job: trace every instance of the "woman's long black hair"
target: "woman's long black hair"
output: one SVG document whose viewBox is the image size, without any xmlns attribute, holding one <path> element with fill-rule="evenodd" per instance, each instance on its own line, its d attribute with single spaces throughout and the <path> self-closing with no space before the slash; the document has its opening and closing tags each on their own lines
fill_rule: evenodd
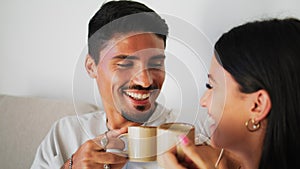
<svg viewBox="0 0 300 169">
<path fill-rule="evenodd" d="M 267 127 L 259 169 L 291 169 L 296 167 L 300 167 L 300 159 L 298 159 L 300 148 L 300 21 L 293 18 L 286 19 L 272 19 L 268 20 L 251 22 L 234 28 L 222 35 L 215 45 L 215 53 L 219 62 L 232 76 L 236 80 L 240 87 L 240 91 L 246 93 L 251 93 L 263 89 L 267 91 L 270 96 L 272 107 L 267 119 Z"/>
</svg>

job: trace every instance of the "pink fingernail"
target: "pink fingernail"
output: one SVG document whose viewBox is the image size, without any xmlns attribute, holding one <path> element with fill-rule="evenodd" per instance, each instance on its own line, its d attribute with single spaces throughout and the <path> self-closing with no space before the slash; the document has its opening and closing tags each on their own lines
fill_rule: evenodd
<svg viewBox="0 0 300 169">
<path fill-rule="evenodd" d="M 187 135 L 180 135 L 179 138 L 181 142 L 181 144 L 186 145 L 190 142 L 189 141 L 188 137 L 185 136 Z"/>
</svg>

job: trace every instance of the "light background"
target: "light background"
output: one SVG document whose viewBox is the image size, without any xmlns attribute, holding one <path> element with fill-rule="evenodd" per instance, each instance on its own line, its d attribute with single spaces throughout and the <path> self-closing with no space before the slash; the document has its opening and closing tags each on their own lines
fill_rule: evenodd
<svg viewBox="0 0 300 169">
<path fill-rule="evenodd" d="M 86 75 L 83 66 L 83 61 L 86 50 L 87 25 L 89 20 L 102 4 L 102 0 L 91 0 L 85 1 L 81 0 L 29 0 L 25 1 L 17 0 L 0 0 L 0 19 L 1 23 L 0 32 L 0 93 L 21 96 L 34 96 L 65 99 L 72 99 L 74 94 L 74 99 L 94 103 L 99 103 L 93 81 Z M 300 18 L 300 1 L 296 0 L 193 0 L 186 1 L 174 0 L 139 0 L 161 14 L 169 18 L 186 22 L 187 27 L 194 28 L 203 33 L 194 35 L 192 41 L 206 37 L 208 42 L 212 44 L 220 37 L 222 33 L 237 25 L 253 20 L 272 17 L 277 17 L 281 18 L 289 16 Z M 177 60 L 168 59 L 166 69 L 169 73 L 160 100 L 168 106 L 178 110 L 191 111 L 196 111 L 190 108 L 197 104 L 200 96 L 204 89 L 204 84 L 206 76 L 205 67 L 209 63 L 212 52 L 211 46 L 203 49 L 204 65 L 199 65 L 197 60 L 193 55 L 191 48 L 184 49 L 180 41 L 169 38 L 167 50 L 171 56 L 176 56 Z M 175 65 L 185 65 L 192 72 L 195 82 L 187 81 L 186 84 L 176 84 L 176 80 L 186 78 L 186 74 L 179 72 L 184 68 Z M 185 25 L 179 24 L 183 27 L 170 27 L 170 31 L 183 30 Z M 193 116 L 185 116 L 184 118 L 193 119 Z M 183 102 L 189 102 L 184 106 Z M 186 31 L 187 35 L 192 32 Z"/>
</svg>

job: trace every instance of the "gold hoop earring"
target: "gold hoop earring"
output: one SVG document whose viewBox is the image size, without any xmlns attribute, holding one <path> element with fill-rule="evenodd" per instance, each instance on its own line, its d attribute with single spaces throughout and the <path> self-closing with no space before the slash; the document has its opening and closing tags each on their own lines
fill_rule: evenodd
<svg viewBox="0 0 300 169">
<path fill-rule="evenodd" d="M 256 123 L 254 119 L 248 119 L 250 120 L 246 121 L 245 125 L 248 130 L 248 131 L 253 132 L 259 129 L 260 127 L 260 122 L 259 121 L 257 122 Z"/>
</svg>

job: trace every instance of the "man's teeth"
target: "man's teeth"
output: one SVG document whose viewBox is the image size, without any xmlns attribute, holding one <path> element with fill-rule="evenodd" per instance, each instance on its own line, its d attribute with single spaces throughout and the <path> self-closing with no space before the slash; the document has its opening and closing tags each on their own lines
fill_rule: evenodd
<svg viewBox="0 0 300 169">
<path fill-rule="evenodd" d="M 137 100 L 144 100 L 150 97 L 150 93 L 144 94 L 129 92 L 125 92 L 127 95 Z"/>
</svg>

